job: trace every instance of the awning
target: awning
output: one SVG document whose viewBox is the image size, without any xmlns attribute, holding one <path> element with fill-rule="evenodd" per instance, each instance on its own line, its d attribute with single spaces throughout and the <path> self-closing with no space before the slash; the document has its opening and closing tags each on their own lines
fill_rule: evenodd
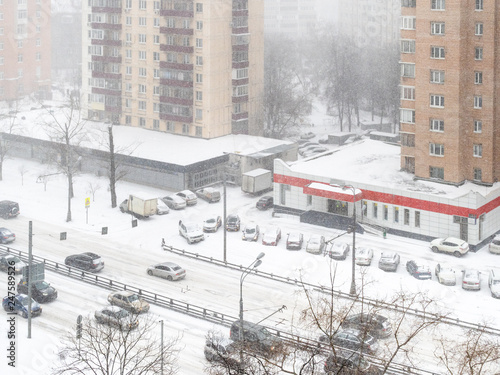
<svg viewBox="0 0 500 375">
<path fill-rule="evenodd" d="M 362 191 L 358 189 L 353 189 L 347 186 L 344 190 L 341 186 L 335 185 L 324 184 L 324 183 L 313 182 L 303 188 L 303 193 L 309 195 L 317 196 L 346 202 L 353 202 L 353 194 L 355 194 L 355 201 L 358 201 L 362 199 Z"/>
</svg>

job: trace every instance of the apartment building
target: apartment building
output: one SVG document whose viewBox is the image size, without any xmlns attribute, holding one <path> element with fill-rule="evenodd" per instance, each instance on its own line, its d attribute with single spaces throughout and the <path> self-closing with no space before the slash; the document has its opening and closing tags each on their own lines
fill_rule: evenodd
<svg viewBox="0 0 500 375">
<path fill-rule="evenodd" d="M 35 94 L 38 99 L 47 99 L 51 97 L 51 0 L 0 0 L 0 101 L 13 101 L 21 98 L 26 95 Z"/>
<path fill-rule="evenodd" d="M 264 11 L 263 0 L 163 0 L 159 1 L 143 0 L 91 0 L 83 2 L 83 51 L 82 84 L 84 109 L 89 119 L 109 121 L 115 123 L 200 138 L 213 138 L 231 134 L 261 135 L 263 131 L 262 118 L 264 47 L 263 39 Z"/>
<path fill-rule="evenodd" d="M 400 114 L 402 146 L 401 151 L 401 168 L 414 174 L 416 178 L 434 180 L 459 185 L 467 181 L 490 185 L 497 181 L 500 173 L 500 148 L 499 113 L 497 103 L 500 93 L 498 75 L 500 67 L 498 61 L 500 28 L 497 21 L 499 1 L 487 1 L 483 0 L 463 1 L 432 0 L 428 1 L 402 0 L 401 35 L 401 107 Z"/>
<path fill-rule="evenodd" d="M 295 39 L 301 36 L 306 36 L 311 32 L 315 30 L 318 26 L 317 0 L 265 0 L 265 31 L 266 35 L 284 35 L 289 37 Z"/>
</svg>

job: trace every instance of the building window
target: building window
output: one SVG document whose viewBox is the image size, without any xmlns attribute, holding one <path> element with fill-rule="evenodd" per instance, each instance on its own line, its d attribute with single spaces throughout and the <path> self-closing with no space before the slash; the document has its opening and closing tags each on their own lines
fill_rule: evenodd
<svg viewBox="0 0 500 375">
<path fill-rule="evenodd" d="M 147 106 L 146 101 L 138 101 L 138 109 L 142 111 L 146 111 Z"/>
<path fill-rule="evenodd" d="M 482 131 L 482 121 L 480 120 L 474 120 L 474 132 L 477 133 L 481 133 Z"/>
<path fill-rule="evenodd" d="M 401 29 L 408 30 L 415 30 L 416 28 L 416 17 L 410 17 L 405 16 L 401 17 Z"/>
<path fill-rule="evenodd" d="M 479 168 L 474 168 L 474 173 L 473 171 L 474 175 L 474 180 L 478 181 L 482 181 L 482 170 Z"/>
<path fill-rule="evenodd" d="M 419 228 L 420 226 L 420 211 L 415 211 L 415 227 Z"/>
<path fill-rule="evenodd" d="M 431 46 L 431 58 L 434 59 L 444 59 L 445 57 L 445 48 L 440 46 Z"/>
<path fill-rule="evenodd" d="M 442 95 L 430 95 L 430 106 L 433 107 L 444 108 L 444 96 Z"/>
<path fill-rule="evenodd" d="M 160 69 L 155 69 L 153 70 L 154 74 L 153 75 L 154 79 L 159 79 L 160 77 Z"/>
<path fill-rule="evenodd" d="M 183 37 L 182 40 L 182 46 L 187 47 L 191 46 L 190 45 L 190 38 L 186 36 L 187 37 Z"/>
<path fill-rule="evenodd" d="M 139 68 L 139 76 L 141 77 L 145 77 L 147 76 L 147 72 L 146 68 Z"/>
<path fill-rule="evenodd" d="M 482 144 L 474 144 L 473 147 L 473 156 L 476 157 L 481 158 L 482 156 Z"/>
<path fill-rule="evenodd" d="M 185 134 L 189 134 L 190 127 L 189 124 L 183 124 L 182 127 L 182 133 Z"/>
<path fill-rule="evenodd" d="M 410 221 L 410 213 L 409 209 L 404 209 L 404 225 L 409 225 Z"/>
<path fill-rule="evenodd" d="M 198 30 L 202 30 L 203 28 L 203 21 L 197 21 L 196 24 L 196 29 Z"/>
<path fill-rule="evenodd" d="M 401 86 L 401 99 L 404 100 L 415 100 L 415 87 L 413 86 Z"/>
<path fill-rule="evenodd" d="M 171 132 L 175 132 L 175 126 L 173 122 L 169 121 L 167 123 L 167 131 Z"/>
<path fill-rule="evenodd" d="M 445 0 L 431 0 L 431 9 L 434 10 L 445 10 Z"/>
<path fill-rule="evenodd" d="M 482 60 L 483 58 L 483 48 L 481 47 L 475 47 L 475 60 Z"/>
<path fill-rule="evenodd" d="M 146 126 L 146 119 L 143 117 L 139 117 L 139 126 L 144 127 Z"/>
<path fill-rule="evenodd" d="M 444 156 L 444 144 L 440 144 L 430 143 L 429 146 L 429 154 L 435 156 Z"/>
<path fill-rule="evenodd" d="M 483 34 L 483 23 L 479 22 L 475 24 L 475 35 L 478 36 L 482 36 Z"/>
<path fill-rule="evenodd" d="M 203 99 L 203 95 L 202 91 L 196 91 L 196 100 L 198 101 L 202 101 Z"/>
<path fill-rule="evenodd" d="M 415 78 L 415 64 L 413 63 L 401 63 L 401 76 L 404 77 L 411 78 Z"/>
<path fill-rule="evenodd" d="M 125 107 L 127 108 L 131 108 L 131 99 L 127 98 L 125 98 Z"/>
<path fill-rule="evenodd" d="M 160 95 L 160 86 L 153 86 L 153 95 Z"/>
<path fill-rule="evenodd" d="M 405 147 L 415 147 L 415 134 L 403 133 L 401 133 L 401 145 Z"/>
<path fill-rule="evenodd" d="M 415 40 L 401 40 L 400 49 L 401 47 L 401 53 L 415 53 Z"/>
<path fill-rule="evenodd" d="M 144 44 L 146 43 L 146 34 L 140 34 L 139 33 L 138 38 L 139 43 Z"/>
<path fill-rule="evenodd" d="M 477 109 L 481 109 L 482 107 L 482 96 L 474 96 L 474 108 Z"/>
<path fill-rule="evenodd" d="M 398 223 L 399 221 L 399 207 L 394 207 L 394 222 Z"/>
<path fill-rule="evenodd" d="M 132 75 L 132 67 L 130 66 L 126 66 L 126 75 Z"/>
<path fill-rule="evenodd" d="M 431 70 L 430 73 L 430 82 L 433 83 L 443 84 L 445 80 L 445 72 L 442 70 Z"/>
<path fill-rule="evenodd" d="M 378 214 L 378 205 L 377 203 L 373 203 L 373 207 L 372 205 L 373 211 L 373 218 L 377 218 Z"/>
<path fill-rule="evenodd" d="M 153 60 L 156 61 L 160 61 L 160 53 L 158 52 L 153 52 Z"/>
<path fill-rule="evenodd" d="M 160 26 L 160 19 L 158 18 L 154 18 L 153 21 L 153 25 L 155 28 L 159 28 Z"/>
<path fill-rule="evenodd" d="M 158 103 L 154 102 L 153 105 L 153 112 L 157 112 L 156 113 L 160 112 L 160 103 Z"/>
<path fill-rule="evenodd" d="M 475 9 L 476 10 L 483 10 L 483 0 L 476 0 Z"/>
<path fill-rule="evenodd" d="M 389 206 L 385 205 L 383 207 L 383 218 L 384 220 L 388 220 L 388 207 Z"/>
<path fill-rule="evenodd" d="M 146 26 L 146 19 L 147 21 L 146 17 L 139 17 L 139 26 Z"/>
<path fill-rule="evenodd" d="M 159 129 L 160 123 L 161 122 L 157 119 L 154 119 L 153 122 L 153 128 L 155 129 Z"/>
<path fill-rule="evenodd" d="M 444 179 L 444 168 L 430 166 L 429 169 L 430 174 L 430 178 L 433 178 Z"/>
<path fill-rule="evenodd" d="M 144 10 L 146 9 L 146 5 L 147 1 L 145 0 L 139 0 L 139 9 Z"/>
<path fill-rule="evenodd" d="M 445 23 L 443 22 L 431 22 L 431 35 L 445 35 Z"/>
<path fill-rule="evenodd" d="M 146 51 L 138 51 L 139 55 L 139 59 L 142 60 L 146 60 Z"/>
<path fill-rule="evenodd" d="M 131 122 L 131 117 L 130 115 L 126 115 L 125 117 L 125 121 L 126 125 L 131 125 L 132 121 Z"/>
<path fill-rule="evenodd" d="M 196 12 L 199 13 L 203 12 L 203 4 L 201 3 L 196 3 Z"/>
<path fill-rule="evenodd" d="M 311 206 L 312 204 L 312 195 L 307 195 L 307 206 Z"/>
<path fill-rule="evenodd" d="M 196 108 L 195 113 L 196 119 L 198 120 L 202 120 L 203 118 L 203 113 L 202 109 L 200 109 Z"/>
<path fill-rule="evenodd" d="M 203 81 L 203 75 L 199 73 L 197 73 L 196 76 L 196 83 L 202 83 Z"/>
<path fill-rule="evenodd" d="M 401 0 L 401 6 L 404 7 L 408 7 L 415 8 L 416 6 L 416 0 Z"/>
<path fill-rule="evenodd" d="M 202 48 L 203 46 L 203 39 L 199 38 L 196 38 L 196 47 L 198 48 Z"/>
<path fill-rule="evenodd" d="M 411 109 L 400 109 L 400 122 L 405 123 L 415 124 L 415 110 Z"/>
<path fill-rule="evenodd" d="M 430 119 L 430 130 L 436 132 L 443 132 L 444 130 L 444 120 L 438 119 Z"/>
</svg>

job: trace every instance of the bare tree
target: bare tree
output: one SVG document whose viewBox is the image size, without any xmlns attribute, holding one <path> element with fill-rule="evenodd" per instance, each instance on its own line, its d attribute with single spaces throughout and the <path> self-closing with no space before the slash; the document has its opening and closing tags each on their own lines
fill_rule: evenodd
<svg viewBox="0 0 500 375">
<path fill-rule="evenodd" d="M 25 168 L 27 167 L 23 164 L 24 165 L 19 166 L 18 170 L 21 176 L 22 180 L 22 185 L 24 185 L 24 175 L 29 171 Z"/>
<path fill-rule="evenodd" d="M 10 108 L 14 108 L 13 110 L 11 109 L 8 114 L 0 114 L 0 181 L 4 180 L 3 179 L 3 164 L 7 157 L 8 153 L 12 146 L 12 144 L 9 136 L 11 136 L 19 133 L 20 129 L 20 125 L 17 121 L 18 107 L 18 102 L 17 100 L 10 104 Z"/>
<path fill-rule="evenodd" d="M 100 184 L 96 183 L 88 182 L 88 185 L 89 191 L 92 195 L 92 200 L 94 203 L 95 199 L 95 193 L 101 188 Z"/>
</svg>

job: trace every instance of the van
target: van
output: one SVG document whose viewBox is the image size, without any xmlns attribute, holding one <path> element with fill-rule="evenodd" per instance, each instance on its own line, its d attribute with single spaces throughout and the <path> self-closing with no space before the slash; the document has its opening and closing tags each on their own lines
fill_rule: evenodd
<svg viewBox="0 0 500 375">
<path fill-rule="evenodd" d="M 495 236 L 492 240 L 489 245 L 489 252 L 493 254 L 500 254 L 500 235 L 495 235 Z"/>
<path fill-rule="evenodd" d="M 489 274 L 488 283 L 492 297 L 496 298 L 500 298 L 500 271 L 496 270 L 490 270 Z"/>
<path fill-rule="evenodd" d="M 196 191 L 196 195 L 200 198 L 203 199 L 208 202 L 211 203 L 219 202 L 221 198 L 221 196 L 220 192 L 216 189 L 211 187 L 207 187 L 207 188 L 200 189 Z"/>
<path fill-rule="evenodd" d="M 14 217 L 15 217 L 20 214 L 19 208 L 19 204 L 15 202 L 6 200 L 2 200 L 4 201 L 0 201 L 0 217 L 7 219 Z"/>
</svg>

